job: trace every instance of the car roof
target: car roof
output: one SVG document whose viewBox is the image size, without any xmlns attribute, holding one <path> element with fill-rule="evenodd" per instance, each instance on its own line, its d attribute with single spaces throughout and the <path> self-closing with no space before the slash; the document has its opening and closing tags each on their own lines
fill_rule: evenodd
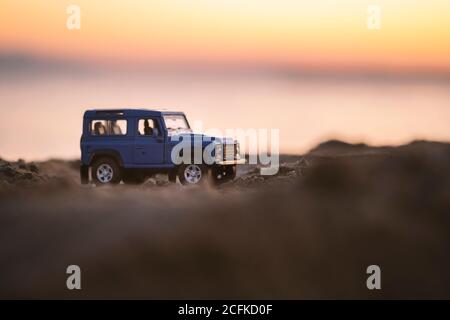
<svg viewBox="0 0 450 320">
<path fill-rule="evenodd" d="M 134 109 L 124 108 L 126 109 L 118 108 L 112 109 L 94 109 L 86 110 L 83 117 L 113 116 L 136 117 L 156 116 L 169 115 L 184 115 L 184 112 L 172 111 L 166 111 L 147 109 Z"/>
</svg>

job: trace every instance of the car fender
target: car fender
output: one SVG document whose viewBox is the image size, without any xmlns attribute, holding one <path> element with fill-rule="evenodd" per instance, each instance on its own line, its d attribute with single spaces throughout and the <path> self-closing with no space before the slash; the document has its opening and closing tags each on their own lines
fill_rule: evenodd
<svg viewBox="0 0 450 320">
<path fill-rule="evenodd" d="M 100 149 L 93 151 L 90 157 L 89 158 L 89 165 L 92 165 L 93 161 L 98 158 L 101 157 L 110 157 L 114 159 L 119 165 L 119 166 L 123 167 L 123 160 L 121 154 L 117 150 L 109 149 Z"/>
</svg>

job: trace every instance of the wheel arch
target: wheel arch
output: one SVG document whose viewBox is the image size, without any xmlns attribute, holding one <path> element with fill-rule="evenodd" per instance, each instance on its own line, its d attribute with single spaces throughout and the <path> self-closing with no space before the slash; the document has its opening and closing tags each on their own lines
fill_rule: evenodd
<svg viewBox="0 0 450 320">
<path fill-rule="evenodd" d="M 101 149 L 103 150 L 98 150 L 93 153 L 89 160 L 89 166 L 92 166 L 93 163 L 100 158 L 107 157 L 111 158 L 121 167 L 123 167 L 123 160 L 119 152 L 115 150 L 107 149 Z"/>
</svg>

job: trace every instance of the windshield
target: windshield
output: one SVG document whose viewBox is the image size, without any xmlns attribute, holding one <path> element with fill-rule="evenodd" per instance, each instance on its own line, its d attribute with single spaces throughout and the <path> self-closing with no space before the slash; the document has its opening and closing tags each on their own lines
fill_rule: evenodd
<svg viewBox="0 0 450 320">
<path fill-rule="evenodd" d="M 164 118 L 165 123 L 166 127 L 169 132 L 175 132 L 173 131 L 180 132 L 191 132 L 191 130 L 188 124 L 184 115 L 165 115 Z"/>
</svg>

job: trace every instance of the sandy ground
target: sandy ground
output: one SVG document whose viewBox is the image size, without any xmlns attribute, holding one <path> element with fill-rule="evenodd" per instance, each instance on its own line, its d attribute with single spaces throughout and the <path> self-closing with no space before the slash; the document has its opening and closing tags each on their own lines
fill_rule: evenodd
<svg viewBox="0 0 450 320">
<path fill-rule="evenodd" d="M 0 161 L 0 298 L 136 298 L 169 299 L 262 298 L 285 299 L 320 298 L 450 298 L 450 143 L 416 142 L 405 146 L 374 148 L 363 145 L 350 145 L 337 141 L 330 141 L 319 146 L 304 156 L 282 156 L 283 164 L 278 175 L 271 177 L 261 177 L 253 167 L 243 167 L 237 179 L 218 188 L 188 188 L 168 183 L 163 176 L 141 185 L 97 188 L 78 184 L 77 161 L 52 161 L 33 163 Z M 66 267 L 72 264 L 80 265 L 82 272 L 82 291 L 66 290 Z M 366 267 L 372 264 L 380 265 L 382 274 L 382 290 L 371 291 L 366 288 Z"/>
</svg>

